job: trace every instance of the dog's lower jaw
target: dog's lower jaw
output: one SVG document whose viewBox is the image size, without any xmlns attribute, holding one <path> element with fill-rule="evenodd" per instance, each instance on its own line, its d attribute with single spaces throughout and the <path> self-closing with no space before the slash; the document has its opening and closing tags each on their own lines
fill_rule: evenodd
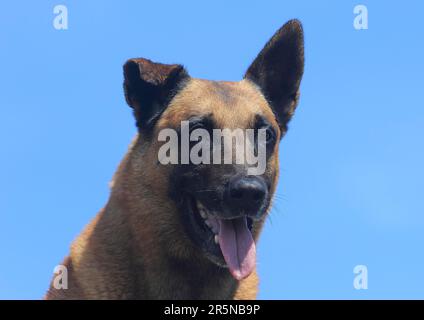
<svg viewBox="0 0 424 320">
<path fill-rule="evenodd" d="M 137 294 L 137 298 L 145 299 L 231 299 L 243 297 L 243 294 L 236 294 L 241 282 L 235 280 L 231 275 L 228 269 L 215 264 L 189 239 L 181 226 L 178 219 L 171 224 L 175 228 L 179 227 L 178 231 L 174 230 L 177 236 L 170 239 L 163 237 L 164 230 L 154 228 L 149 230 L 150 234 L 140 233 L 136 221 L 129 224 L 136 244 L 135 253 L 139 258 L 135 263 L 139 274 L 137 287 L 141 289 Z M 256 285 L 250 285 L 254 291 L 247 297 L 253 300 L 256 296 Z M 251 278 L 245 281 L 257 284 L 257 276 L 253 273 Z M 155 208 L 151 208 L 150 216 L 154 215 Z M 176 216 L 178 212 L 173 212 Z M 130 217 L 135 217 L 131 213 Z"/>
</svg>

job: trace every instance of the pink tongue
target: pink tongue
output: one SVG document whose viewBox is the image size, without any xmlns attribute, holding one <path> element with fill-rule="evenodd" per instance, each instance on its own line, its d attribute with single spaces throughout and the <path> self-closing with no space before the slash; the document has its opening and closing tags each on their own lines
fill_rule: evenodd
<svg viewBox="0 0 424 320">
<path fill-rule="evenodd" d="M 219 242 L 222 253 L 231 273 L 236 280 L 241 280 L 249 276 L 255 267 L 256 257 L 256 250 L 254 241 L 252 235 L 247 226 L 246 217 L 233 220 L 227 220 L 219 219 L 220 226 L 219 237 Z"/>
</svg>

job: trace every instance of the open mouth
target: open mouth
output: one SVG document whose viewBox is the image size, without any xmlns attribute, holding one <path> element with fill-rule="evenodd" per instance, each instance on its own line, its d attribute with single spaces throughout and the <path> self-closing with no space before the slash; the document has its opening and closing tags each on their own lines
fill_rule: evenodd
<svg viewBox="0 0 424 320">
<path fill-rule="evenodd" d="M 192 219 L 195 225 L 197 237 L 201 244 L 213 261 L 219 264 L 227 266 L 232 276 L 238 280 L 244 279 L 251 274 L 255 266 L 256 260 L 256 248 L 252 233 L 252 226 L 253 222 L 251 218 L 246 216 L 241 215 L 233 218 L 223 218 L 218 214 L 207 209 L 204 205 L 194 198 L 189 200 Z"/>
</svg>

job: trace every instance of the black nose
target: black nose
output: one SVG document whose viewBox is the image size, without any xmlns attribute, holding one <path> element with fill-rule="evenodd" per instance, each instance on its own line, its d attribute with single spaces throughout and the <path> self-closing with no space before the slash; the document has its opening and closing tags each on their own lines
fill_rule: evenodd
<svg viewBox="0 0 424 320">
<path fill-rule="evenodd" d="M 266 198 L 267 194 L 267 187 L 263 179 L 253 176 L 248 177 L 235 177 L 230 180 L 226 191 L 226 199 L 227 203 L 231 208 L 233 210 L 242 211 L 249 215 L 257 215 L 259 210 L 262 206 Z"/>
</svg>

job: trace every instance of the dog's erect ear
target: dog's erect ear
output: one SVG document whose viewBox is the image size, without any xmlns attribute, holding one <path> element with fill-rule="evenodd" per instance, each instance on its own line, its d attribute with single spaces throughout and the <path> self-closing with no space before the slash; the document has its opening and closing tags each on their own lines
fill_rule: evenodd
<svg viewBox="0 0 424 320">
<path fill-rule="evenodd" d="M 286 131 L 288 122 L 293 114 L 297 104 L 299 87 L 303 73 L 304 65 L 303 29 L 301 23 L 297 20 L 291 20 L 278 30 L 265 46 L 251 65 L 246 72 L 245 77 L 255 83 L 261 90 L 273 109 L 282 130 Z"/>
<path fill-rule="evenodd" d="M 146 59 L 139 58 L 137 59 L 131 59 L 126 62 L 124 66 L 124 90 L 127 103 L 133 108 L 137 123 L 137 127 L 142 130 L 151 128 L 167 106 L 171 100 L 189 77 L 183 66 L 176 64 L 171 65 L 156 63 Z"/>
</svg>

